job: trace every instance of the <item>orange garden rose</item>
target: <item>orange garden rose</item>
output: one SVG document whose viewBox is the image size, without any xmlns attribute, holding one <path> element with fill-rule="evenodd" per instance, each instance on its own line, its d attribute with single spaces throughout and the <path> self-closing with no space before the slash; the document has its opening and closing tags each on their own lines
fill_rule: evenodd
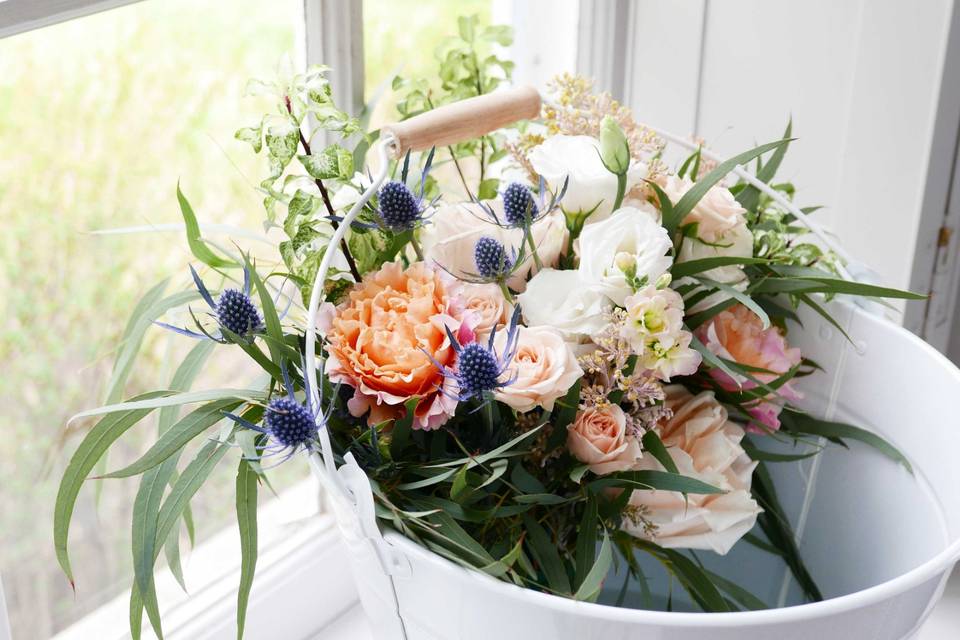
<svg viewBox="0 0 960 640">
<path fill-rule="evenodd" d="M 403 403 L 415 395 L 421 398 L 417 408 L 414 428 L 435 429 L 453 415 L 457 405 L 456 392 L 436 364 L 453 367 L 456 355 L 444 328 L 448 326 L 461 342 L 473 341 L 473 331 L 464 320 L 465 315 L 458 295 L 461 285 L 447 273 L 422 263 L 415 263 L 406 269 L 398 262 L 385 264 L 379 271 L 369 274 L 350 291 L 348 300 L 338 307 L 327 335 L 329 346 L 328 370 L 331 381 L 346 383 L 354 388 L 354 396 L 348 403 L 349 412 L 356 418 L 367 414 L 368 425 L 400 417 L 406 412 Z"/>
</svg>

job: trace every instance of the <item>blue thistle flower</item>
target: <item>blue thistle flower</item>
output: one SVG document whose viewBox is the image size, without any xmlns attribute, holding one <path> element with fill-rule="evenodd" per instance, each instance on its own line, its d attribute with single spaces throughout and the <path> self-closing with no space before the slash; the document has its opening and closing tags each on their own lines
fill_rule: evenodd
<svg viewBox="0 0 960 640">
<path fill-rule="evenodd" d="M 265 414 L 265 423 L 266 429 L 270 436 L 283 446 L 293 448 L 302 445 L 306 446 L 310 442 L 317 430 L 314 417 L 307 408 L 291 397 L 278 397 L 270 401 Z"/>
<path fill-rule="evenodd" d="M 532 221 L 536 219 L 539 211 L 538 207 L 529 188 L 519 182 L 512 182 L 507 186 L 502 195 L 504 214 L 507 224 L 516 227 L 526 226 L 528 220 Z"/>
<path fill-rule="evenodd" d="M 478 343 L 472 343 L 463 347 L 459 354 L 457 366 L 457 378 L 462 394 L 471 396 L 494 390 L 498 385 L 498 379 L 503 372 L 497 357 L 494 352 Z"/>
<path fill-rule="evenodd" d="M 189 337 L 199 339 L 209 339 L 225 345 L 227 341 L 223 334 L 223 330 L 241 338 L 248 339 L 263 329 L 263 322 L 259 311 L 250 297 L 251 285 L 249 267 L 244 266 L 244 289 L 224 289 L 216 302 L 193 267 L 190 265 L 190 272 L 199 293 L 210 309 L 209 315 L 216 319 L 221 330 L 211 334 L 201 323 L 191 308 L 190 311 L 199 332 L 155 321 L 155 324 Z"/>
<path fill-rule="evenodd" d="M 510 272 L 513 265 L 511 258 L 507 254 L 504 245 L 493 237 L 483 236 L 476 242 L 474 250 L 474 261 L 479 275 L 483 278 L 497 281 Z"/>
<path fill-rule="evenodd" d="M 513 182 L 508 185 L 501 195 L 503 206 L 503 220 L 491 206 L 479 200 L 471 194 L 472 202 L 479 207 L 487 219 L 494 224 L 503 228 L 527 228 L 559 207 L 560 203 L 566 192 L 569 179 L 565 179 L 558 193 L 549 192 L 544 181 L 541 176 L 536 197 L 531 189 L 521 183 Z M 550 197 L 546 198 L 548 192 Z"/>
<path fill-rule="evenodd" d="M 391 181 L 383 185 L 380 190 L 378 196 L 380 219 L 387 228 L 393 231 L 404 231 L 414 227 L 422 214 L 421 203 L 403 182 Z"/>
<path fill-rule="evenodd" d="M 490 394 L 496 390 L 510 385 L 516 380 L 515 376 L 502 380 L 517 352 L 518 326 L 520 307 L 516 305 L 507 330 L 507 336 L 502 353 L 498 354 L 495 347 L 496 327 L 491 333 L 486 345 L 476 342 L 462 345 L 454 334 L 447 327 L 446 332 L 457 356 L 455 368 L 450 369 L 441 364 L 430 356 L 434 363 L 445 377 L 455 379 L 459 388 L 458 395 L 448 394 L 459 401 L 464 401 L 477 396 L 489 401 Z"/>
<path fill-rule="evenodd" d="M 243 336 L 255 331 L 262 326 L 260 315 L 248 294 L 236 289 L 225 289 L 220 295 L 216 305 L 215 312 L 220 325 L 235 334 Z"/>
<path fill-rule="evenodd" d="M 325 427 L 335 404 L 338 388 L 333 395 L 334 399 L 325 414 L 314 408 L 306 377 L 303 378 L 306 404 L 299 402 L 294 395 L 294 387 L 289 376 L 286 363 L 282 361 L 280 366 L 287 394 L 272 398 L 264 412 L 263 426 L 254 424 L 244 418 L 231 413 L 224 414 L 239 425 L 267 436 L 270 440 L 264 447 L 260 458 L 285 454 L 277 464 L 284 462 L 300 450 L 309 452 L 317 450 L 319 446 L 318 434 L 320 429 Z M 322 388 L 321 386 L 318 406 L 323 406 Z"/>
<path fill-rule="evenodd" d="M 436 201 L 424 202 L 426 181 L 432 166 L 435 149 L 431 149 L 425 161 L 420 180 L 419 195 L 415 194 L 406 184 L 409 168 L 410 155 L 409 150 L 405 157 L 400 180 L 389 181 L 381 187 L 378 193 L 378 206 L 374 212 L 376 217 L 375 224 L 355 221 L 353 225 L 362 228 L 377 228 L 396 233 L 415 229 L 423 223 L 425 210 Z"/>
</svg>

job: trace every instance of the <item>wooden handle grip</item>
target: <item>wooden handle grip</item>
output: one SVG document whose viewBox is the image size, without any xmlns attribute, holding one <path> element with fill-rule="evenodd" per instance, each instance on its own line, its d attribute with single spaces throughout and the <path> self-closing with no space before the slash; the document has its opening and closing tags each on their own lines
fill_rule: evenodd
<svg viewBox="0 0 960 640">
<path fill-rule="evenodd" d="M 394 153 L 400 157 L 409 150 L 418 151 L 473 139 L 520 120 L 536 118 L 539 114 L 541 103 L 540 95 L 534 87 L 524 86 L 475 97 L 442 106 L 404 121 L 383 127 L 383 135 L 392 134 L 395 139 Z"/>
</svg>

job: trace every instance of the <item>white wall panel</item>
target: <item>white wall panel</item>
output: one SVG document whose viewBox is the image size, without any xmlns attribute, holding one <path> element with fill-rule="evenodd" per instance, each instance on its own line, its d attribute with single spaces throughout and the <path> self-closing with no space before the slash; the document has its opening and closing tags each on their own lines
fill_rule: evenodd
<svg viewBox="0 0 960 640">
<path fill-rule="evenodd" d="M 796 141 L 779 176 L 796 182 L 801 205 L 826 205 L 817 215 L 832 228 L 855 257 L 877 270 L 885 282 L 897 286 L 909 285 L 952 7 L 951 0 L 904 2 L 897 0 L 692 0 L 636 0 L 630 17 L 636 34 L 628 70 L 628 99 L 639 117 L 680 134 L 694 131 L 721 153 L 730 154 L 778 137 L 792 113 Z M 696 27 L 697 15 L 702 16 L 702 31 Z"/>
</svg>

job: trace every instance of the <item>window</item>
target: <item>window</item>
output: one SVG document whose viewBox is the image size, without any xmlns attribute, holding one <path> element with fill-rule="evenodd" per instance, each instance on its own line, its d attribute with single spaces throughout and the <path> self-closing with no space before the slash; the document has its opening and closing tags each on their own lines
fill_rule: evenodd
<svg viewBox="0 0 960 640">
<path fill-rule="evenodd" d="M 266 3 L 255 0 L 171 0 L 138 3 L 0 40 L 0 164 L 0 281 L 4 292 L 0 298 L 0 360 L 6 364 L 0 395 L 6 424 L 0 448 L 0 566 L 14 638 L 46 638 L 130 586 L 131 564 L 129 547 L 130 513 L 136 481 L 106 482 L 97 508 L 92 487 L 84 489 L 71 531 L 71 552 L 78 578 L 75 598 L 55 561 L 51 538 L 51 516 L 60 472 L 77 440 L 59 441 L 67 417 L 103 402 L 116 345 L 133 305 L 147 287 L 174 273 L 170 288 L 185 286 L 187 255 L 180 232 L 93 236 L 91 230 L 180 222 L 174 192 L 177 179 L 205 219 L 259 231 L 263 208 L 250 185 L 264 170 L 245 145 L 233 139 L 233 131 L 254 121 L 262 107 L 255 98 L 241 99 L 244 84 L 249 77 L 271 77 L 282 54 L 293 51 L 301 4 L 294 0 Z M 126 388 L 129 393 L 165 385 L 186 343 L 149 330 L 144 351 Z M 224 464 L 215 480 L 194 500 L 199 540 L 233 522 L 233 469 Z M 130 458 L 142 452 L 148 432 L 127 436 Z M 125 462 L 117 455 L 109 467 Z"/>
<path fill-rule="evenodd" d="M 149 286 L 173 273 L 169 290 L 187 286 L 189 254 L 184 246 L 174 192 L 178 180 L 202 220 L 260 234 L 263 213 L 254 186 L 263 172 L 262 162 L 232 136 L 238 127 L 251 125 L 268 106 L 242 94 L 247 78 L 271 78 L 282 55 L 301 56 L 303 33 L 311 39 L 309 11 L 346 12 L 346 3 L 317 0 L 193 0 L 78 0 L 0 0 L 0 50 L 0 143 L 7 152 L 0 156 L 0 256 L 0 318 L 0 360 L 7 365 L 0 395 L 7 426 L 0 448 L 0 568 L 14 638 L 47 638 L 91 613 L 81 628 L 103 630 L 104 614 L 121 628 L 126 624 L 123 600 L 132 573 L 129 546 L 131 509 L 137 481 L 106 481 L 99 496 L 92 485 L 82 492 L 71 528 L 70 547 L 78 588 L 74 596 L 55 561 L 50 535 L 52 510 L 60 473 L 87 423 L 76 423 L 64 439 L 64 426 L 70 415 L 104 402 L 117 345 L 132 307 Z M 367 101 L 383 86 L 372 122 L 385 123 L 398 117 L 390 85 L 393 75 L 426 75 L 438 65 L 433 50 L 457 28 L 457 16 L 477 14 L 483 24 L 513 24 L 517 37 L 506 53 L 517 62 L 514 80 L 543 87 L 554 72 L 575 68 L 579 1 L 466 0 L 456 3 L 433 0 L 366 0 L 363 4 Z M 233 526 L 233 467 L 224 464 L 193 502 L 199 549 Z M 143 351 L 122 396 L 165 386 L 175 364 L 191 344 L 157 330 L 148 332 Z M 108 461 L 115 469 L 142 453 L 151 436 L 147 429 L 125 436 L 126 449 Z M 216 357 L 195 386 L 219 386 L 235 365 Z M 278 491 L 307 475 L 305 464 L 275 470 L 274 483 Z M 321 61 L 350 73 L 352 63 L 333 53 Z M 189 618 L 189 610 L 175 603 L 170 611 Z M 347 40 L 359 35 L 346 30 L 333 36 Z M 91 232 L 119 228 L 125 233 L 95 234 Z M 194 557 L 193 566 L 211 564 Z"/>
</svg>

